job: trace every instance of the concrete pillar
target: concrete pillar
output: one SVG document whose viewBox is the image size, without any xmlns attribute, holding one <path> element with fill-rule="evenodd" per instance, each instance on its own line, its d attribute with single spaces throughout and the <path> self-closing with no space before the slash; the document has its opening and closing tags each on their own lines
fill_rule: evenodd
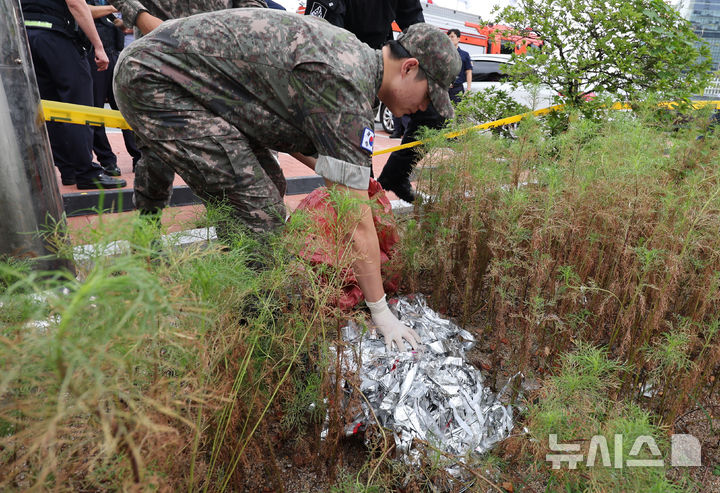
<svg viewBox="0 0 720 493">
<path fill-rule="evenodd" d="M 37 259 L 34 263 L 35 268 L 46 270 L 62 268 L 73 268 L 71 264 L 55 257 L 37 233 L 51 219 L 61 220 L 63 210 L 31 57 L 20 8 L 19 0 L 0 0 L 0 256 Z"/>
</svg>

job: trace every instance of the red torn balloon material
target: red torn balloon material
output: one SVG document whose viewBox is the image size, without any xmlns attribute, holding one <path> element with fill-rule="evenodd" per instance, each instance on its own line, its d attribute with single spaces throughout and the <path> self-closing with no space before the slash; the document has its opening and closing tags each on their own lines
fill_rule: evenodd
<svg viewBox="0 0 720 493">
<path fill-rule="evenodd" d="M 297 210 L 305 211 L 317 225 L 317 234 L 309 233 L 300 255 L 313 265 L 323 265 L 336 266 L 338 253 L 347 245 L 346 238 L 337 238 L 342 235 L 337 230 L 337 214 L 331 203 L 328 188 L 322 187 L 310 193 L 298 206 Z M 381 260 L 381 271 L 385 292 L 389 294 L 396 291 L 400 280 L 399 269 L 393 259 L 397 254 L 395 247 L 399 238 L 390 202 L 380 184 L 370 177 L 368 194 L 372 204 L 373 218 L 379 241 Z M 348 267 L 341 272 L 344 281 L 341 294 L 332 303 L 344 310 L 350 310 L 364 298 L 352 269 Z M 338 239 L 343 243 L 339 246 L 335 243 Z"/>
</svg>

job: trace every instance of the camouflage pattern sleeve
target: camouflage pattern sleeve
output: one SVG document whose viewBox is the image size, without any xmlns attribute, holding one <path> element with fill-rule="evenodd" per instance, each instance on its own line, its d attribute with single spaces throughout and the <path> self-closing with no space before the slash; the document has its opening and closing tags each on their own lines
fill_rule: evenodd
<svg viewBox="0 0 720 493">
<path fill-rule="evenodd" d="M 135 26 L 136 19 L 141 11 L 145 11 L 163 20 L 185 17 L 200 13 L 243 7 L 268 8 L 264 0 L 187 0 L 183 1 L 171 0 L 109 0 L 109 2 L 121 12 L 125 24 L 131 27 Z"/>
<path fill-rule="evenodd" d="M 369 185 L 370 171 L 372 163 L 371 157 L 374 138 L 373 123 L 366 115 L 347 113 L 330 114 L 326 113 L 316 113 L 305 118 L 305 131 L 314 142 L 318 156 L 315 168 L 316 173 L 333 182 L 347 186 L 354 189 L 367 190 Z"/>
<path fill-rule="evenodd" d="M 303 116 L 303 130 L 313 143 L 318 154 L 315 172 L 329 180 L 352 188 L 364 190 L 368 188 L 374 139 L 374 125 L 370 97 L 354 82 L 352 77 L 345 79 L 337 75 L 339 71 L 344 73 L 344 69 L 319 63 L 307 63 L 294 68 L 290 85 L 304 96 L 298 112 Z"/>
<path fill-rule="evenodd" d="M 267 5 L 264 0 L 232 0 L 232 8 L 267 8 Z"/>
<path fill-rule="evenodd" d="M 110 3 L 121 12 L 123 21 L 124 24 L 129 27 L 134 27 L 137 16 L 141 11 L 150 11 L 138 0 L 110 0 Z"/>
</svg>

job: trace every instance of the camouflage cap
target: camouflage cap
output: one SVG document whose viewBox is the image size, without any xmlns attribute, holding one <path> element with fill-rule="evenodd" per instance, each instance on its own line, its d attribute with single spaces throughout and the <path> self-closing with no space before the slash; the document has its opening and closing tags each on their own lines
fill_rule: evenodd
<svg viewBox="0 0 720 493">
<path fill-rule="evenodd" d="M 425 23 L 419 23 L 408 27 L 406 31 L 397 38 L 397 42 L 413 57 L 417 59 L 428 80 L 429 95 L 435 109 L 445 118 L 450 118 L 455 114 L 449 97 L 448 91 L 452 83 L 457 77 L 461 67 L 461 62 L 458 52 L 448 37 L 440 29 Z"/>
</svg>

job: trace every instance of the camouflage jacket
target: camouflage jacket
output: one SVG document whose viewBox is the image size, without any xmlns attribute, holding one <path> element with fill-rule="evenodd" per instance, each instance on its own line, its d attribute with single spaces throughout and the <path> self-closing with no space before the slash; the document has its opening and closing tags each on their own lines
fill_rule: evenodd
<svg viewBox="0 0 720 493">
<path fill-rule="evenodd" d="M 212 135 L 211 124 L 193 119 L 193 111 L 197 104 L 228 121 L 259 145 L 285 152 L 318 153 L 316 172 L 329 180 L 358 189 L 367 189 L 370 172 L 374 122 L 372 105 L 382 80 L 383 70 L 382 53 L 362 43 L 353 35 L 320 19 L 268 9 L 238 9 L 229 11 L 209 13 L 167 22 L 145 37 L 128 46 L 122 54 L 115 76 L 116 80 L 131 77 L 123 74 L 123 62 L 138 67 L 130 80 L 122 80 L 124 87 L 160 80 L 147 90 L 158 90 L 158 98 L 162 98 L 162 87 L 171 84 L 190 94 L 186 105 L 170 108 L 167 126 L 154 129 L 145 137 L 158 139 L 195 138 Z M 135 117 L 143 118 L 139 110 Z"/>
<path fill-rule="evenodd" d="M 190 16 L 195 14 L 240 7 L 266 7 L 264 0 L 110 0 L 109 2 L 122 13 L 123 22 L 130 27 L 134 26 L 137 15 L 142 11 L 146 11 L 152 15 L 164 20 Z"/>
</svg>

